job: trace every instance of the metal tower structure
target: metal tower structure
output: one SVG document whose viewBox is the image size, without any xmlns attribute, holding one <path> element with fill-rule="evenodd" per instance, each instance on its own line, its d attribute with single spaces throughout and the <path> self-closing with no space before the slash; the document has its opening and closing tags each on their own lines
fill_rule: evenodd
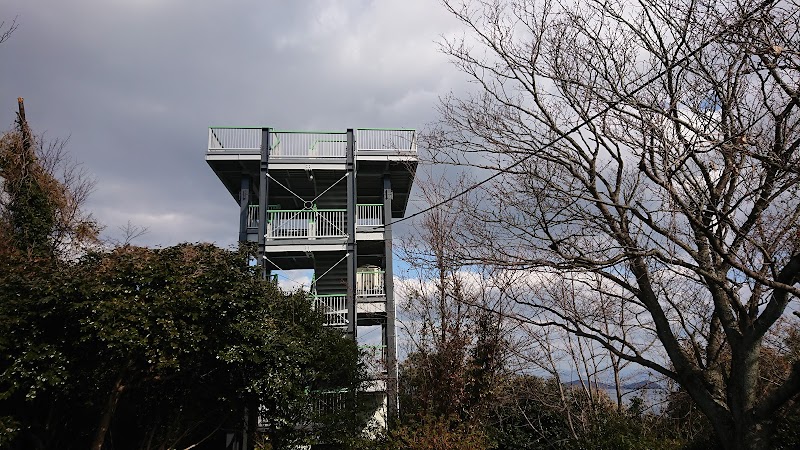
<svg viewBox="0 0 800 450">
<path fill-rule="evenodd" d="M 337 327 L 356 340 L 359 327 L 380 326 L 382 335 L 381 344 L 374 347 L 372 394 L 382 396 L 385 423 L 392 421 L 398 412 L 395 316 L 392 255 L 392 219 L 404 216 L 417 165 L 416 131 L 408 129 L 353 129 L 331 132 L 282 131 L 266 127 L 210 127 L 206 160 L 240 207 L 239 241 L 258 241 L 260 263 L 267 277 L 273 270 L 313 269 L 314 275 L 308 299 L 324 314 L 326 326 Z"/>
</svg>

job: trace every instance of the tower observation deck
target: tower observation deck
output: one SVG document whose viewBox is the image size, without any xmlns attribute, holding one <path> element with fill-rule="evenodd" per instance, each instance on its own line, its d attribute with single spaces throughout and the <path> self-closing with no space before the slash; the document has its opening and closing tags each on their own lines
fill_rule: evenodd
<svg viewBox="0 0 800 450">
<path fill-rule="evenodd" d="M 397 417 L 397 380 L 395 310 L 392 257 L 392 220 L 404 216 L 418 161 L 416 131 L 409 129 L 351 129 L 331 132 L 283 131 L 265 127 L 210 127 L 206 160 L 239 206 L 239 241 L 257 241 L 260 261 L 266 275 L 275 270 L 312 269 L 314 274 L 309 295 L 314 307 L 323 313 L 326 326 L 336 327 L 356 339 L 359 327 L 380 325 L 382 333 L 381 345 L 374 348 L 375 358 L 369 391 L 385 406 L 383 421 Z"/>
</svg>

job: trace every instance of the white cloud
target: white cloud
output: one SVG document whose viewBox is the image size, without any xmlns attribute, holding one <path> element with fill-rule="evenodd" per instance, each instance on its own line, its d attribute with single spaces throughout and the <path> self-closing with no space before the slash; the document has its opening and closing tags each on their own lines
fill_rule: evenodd
<svg viewBox="0 0 800 450">
<path fill-rule="evenodd" d="M 309 270 L 285 270 L 283 271 L 274 271 L 273 274 L 277 275 L 278 281 L 278 285 L 284 292 L 293 292 L 299 290 L 308 290 L 311 284 L 311 279 L 313 275 L 313 271 Z"/>
</svg>

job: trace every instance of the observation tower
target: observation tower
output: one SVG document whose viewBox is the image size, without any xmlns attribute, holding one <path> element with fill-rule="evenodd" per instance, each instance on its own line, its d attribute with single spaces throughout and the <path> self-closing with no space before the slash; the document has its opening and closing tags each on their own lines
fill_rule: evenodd
<svg viewBox="0 0 800 450">
<path fill-rule="evenodd" d="M 285 131 L 264 127 L 210 127 L 208 134 L 207 162 L 239 206 L 239 241 L 258 242 L 259 260 L 265 277 L 277 270 L 309 269 L 314 271 L 308 299 L 323 314 L 326 326 L 338 328 L 355 340 L 361 327 L 381 327 L 381 343 L 371 347 L 369 395 L 376 395 L 382 406 L 375 417 L 384 424 L 398 416 L 395 314 L 392 255 L 392 220 L 404 217 L 418 161 L 416 131 L 409 129 L 349 129 L 345 131 Z"/>
</svg>

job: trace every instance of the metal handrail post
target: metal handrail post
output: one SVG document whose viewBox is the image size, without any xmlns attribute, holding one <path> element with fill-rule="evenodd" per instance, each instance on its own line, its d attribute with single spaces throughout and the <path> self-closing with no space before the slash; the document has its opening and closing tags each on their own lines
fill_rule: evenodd
<svg viewBox="0 0 800 450">
<path fill-rule="evenodd" d="M 347 218 L 346 216 L 348 238 L 346 246 L 347 254 L 347 293 L 348 325 L 347 332 L 354 341 L 357 337 L 356 281 L 357 261 L 357 245 L 355 229 L 356 204 L 357 200 L 356 179 L 356 144 L 354 130 L 348 128 L 347 133 L 346 165 L 347 175 Z"/>
<path fill-rule="evenodd" d="M 260 161 L 259 180 L 260 184 L 259 189 L 258 251 L 259 263 L 262 269 L 262 276 L 265 280 L 268 275 L 267 263 L 265 258 L 266 250 L 266 231 L 269 189 L 268 182 L 269 154 L 271 147 L 271 128 L 267 127 L 261 129 Z"/>
<path fill-rule="evenodd" d="M 393 427 L 398 418 L 399 407 L 398 390 L 398 376 L 395 321 L 396 315 L 393 287 L 392 235 L 392 207 L 393 193 L 390 176 L 384 175 L 383 210 L 384 219 L 385 259 L 384 290 L 386 297 L 386 312 L 385 337 L 387 380 L 386 386 L 387 394 L 387 426 Z"/>
</svg>

